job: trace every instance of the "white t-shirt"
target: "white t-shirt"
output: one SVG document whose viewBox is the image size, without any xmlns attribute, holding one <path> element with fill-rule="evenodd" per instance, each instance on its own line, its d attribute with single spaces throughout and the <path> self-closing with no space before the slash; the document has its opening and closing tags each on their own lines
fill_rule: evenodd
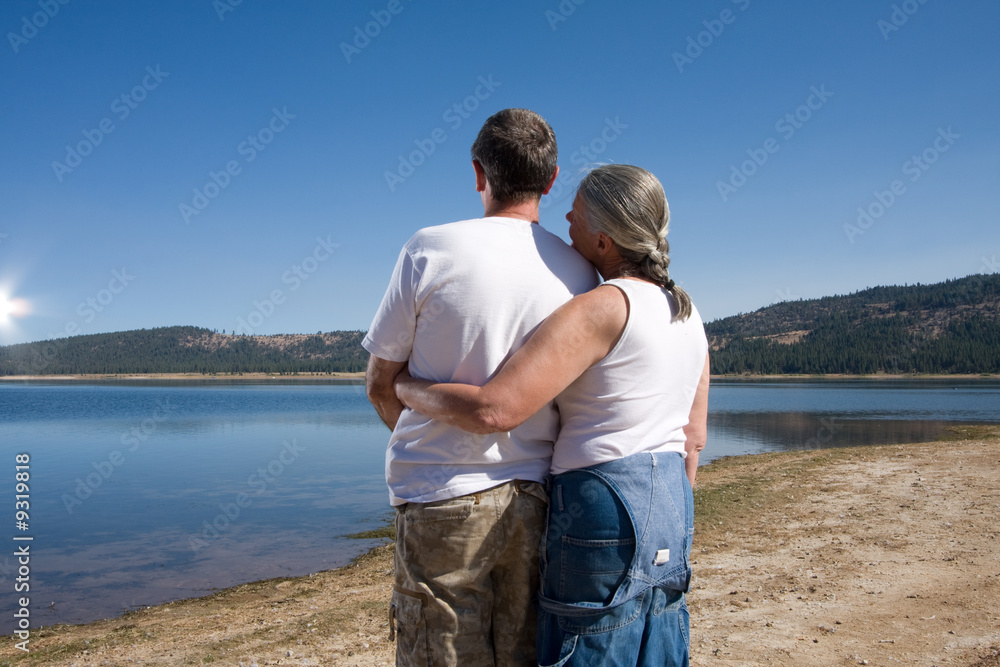
<svg viewBox="0 0 1000 667">
<path fill-rule="evenodd" d="M 605 357 L 588 369 L 555 399 L 563 421 L 553 455 L 552 472 L 556 474 L 644 452 L 686 452 L 684 431 L 704 367 L 708 345 L 702 321 L 696 308 L 686 321 L 672 320 L 677 305 L 664 289 L 651 283 L 625 279 L 613 279 L 606 282 L 623 290 L 629 303 L 628 319 L 619 341 Z"/>
<path fill-rule="evenodd" d="M 596 270 L 581 256 L 555 235 L 525 220 L 493 217 L 457 222 L 420 230 L 409 240 L 400 253 L 390 284 L 362 346 L 372 354 L 388 361 L 409 361 L 408 369 L 412 376 L 437 381 L 484 385 L 508 357 L 523 344 L 541 321 L 573 296 L 597 286 Z M 560 420 L 553 406 L 549 404 L 512 432 L 483 435 L 471 434 L 405 409 L 390 438 L 386 460 L 386 476 L 392 504 L 438 501 L 480 491 L 514 479 L 542 481 L 548 472 Z"/>
</svg>

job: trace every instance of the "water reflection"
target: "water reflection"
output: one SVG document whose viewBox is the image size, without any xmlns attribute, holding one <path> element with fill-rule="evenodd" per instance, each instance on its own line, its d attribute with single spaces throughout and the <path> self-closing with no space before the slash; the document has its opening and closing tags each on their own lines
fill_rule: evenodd
<svg viewBox="0 0 1000 667">
<path fill-rule="evenodd" d="M 1000 421 L 1000 382 L 992 379 L 923 379 L 919 380 L 851 379 L 824 380 L 783 378 L 779 379 L 727 379 L 713 381 L 710 393 L 709 440 L 700 461 L 707 462 L 722 456 L 774 451 L 929 441 L 936 440 L 949 425 L 959 423 L 995 423 Z"/>
<path fill-rule="evenodd" d="M 105 541 L 78 547 L 49 544 L 32 561 L 32 588 L 45 603 L 32 608 L 32 624 L 79 623 L 118 614 L 128 610 L 178 599 L 209 594 L 214 590 L 256 580 L 284 576 L 298 576 L 343 565 L 352 557 L 378 544 L 380 540 L 350 540 L 336 537 L 333 531 L 346 529 L 347 525 L 272 527 L 265 531 L 252 524 L 236 524 L 196 558 L 186 547 L 191 535 L 175 528 L 151 530 L 125 540 L 104 534 Z"/>
<path fill-rule="evenodd" d="M 706 462 L 718 457 L 770 451 L 781 451 L 933 441 L 937 439 L 952 422 L 940 420 L 895 420 L 891 419 L 869 420 L 848 420 L 801 412 L 755 412 L 751 413 L 710 413 L 708 422 L 709 436 L 708 444 L 701 460 Z"/>
</svg>

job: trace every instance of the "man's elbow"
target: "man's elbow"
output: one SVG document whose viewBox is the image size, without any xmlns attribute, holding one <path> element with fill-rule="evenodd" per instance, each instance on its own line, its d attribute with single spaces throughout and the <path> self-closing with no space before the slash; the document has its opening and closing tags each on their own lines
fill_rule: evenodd
<svg viewBox="0 0 1000 667">
<path fill-rule="evenodd" d="M 366 384 L 366 395 L 369 401 L 374 404 L 381 400 L 382 392 L 380 392 L 378 388 L 369 381 Z"/>
<path fill-rule="evenodd" d="M 395 393 L 392 386 L 384 383 L 368 381 L 366 384 L 366 395 L 371 403 L 376 406 L 383 405 L 395 398 Z"/>
<path fill-rule="evenodd" d="M 376 357 L 372 355 L 369 360 L 366 370 L 365 379 L 365 392 L 370 402 L 374 403 L 378 392 L 383 388 L 384 382 L 380 382 L 380 375 Z"/>
</svg>

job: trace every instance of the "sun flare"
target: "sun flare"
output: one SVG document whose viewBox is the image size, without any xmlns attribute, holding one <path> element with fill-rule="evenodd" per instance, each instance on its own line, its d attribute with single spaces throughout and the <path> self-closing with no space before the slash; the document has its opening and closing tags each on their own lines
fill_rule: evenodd
<svg viewBox="0 0 1000 667">
<path fill-rule="evenodd" d="M 28 314 L 30 310 L 29 304 L 26 300 L 19 298 L 13 298 L 0 293 L 0 323 L 8 323 L 11 319 L 22 317 Z"/>
</svg>

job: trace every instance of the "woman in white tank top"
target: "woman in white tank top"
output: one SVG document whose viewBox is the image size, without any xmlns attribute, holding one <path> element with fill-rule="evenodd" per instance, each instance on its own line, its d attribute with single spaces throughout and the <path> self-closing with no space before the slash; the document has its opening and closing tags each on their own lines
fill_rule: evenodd
<svg viewBox="0 0 1000 667">
<path fill-rule="evenodd" d="M 540 596 L 538 664 L 591 665 L 614 659 L 614 664 L 687 665 L 688 623 L 684 596 L 690 577 L 688 558 L 693 527 L 690 483 L 694 482 L 698 453 L 705 446 L 709 375 L 707 342 L 700 317 L 687 294 L 670 280 L 667 232 L 669 212 L 662 186 L 652 173 L 629 165 L 605 165 L 584 177 L 568 217 L 573 247 L 596 266 L 606 283 L 573 299 L 552 314 L 491 381 L 483 387 L 457 384 L 434 384 L 401 374 L 396 383 L 397 396 L 407 407 L 471 432 L 486 433 L 511 430 L 554 399 L 563 421 L 553 454 L 550 511 Z"/>
</svg>

